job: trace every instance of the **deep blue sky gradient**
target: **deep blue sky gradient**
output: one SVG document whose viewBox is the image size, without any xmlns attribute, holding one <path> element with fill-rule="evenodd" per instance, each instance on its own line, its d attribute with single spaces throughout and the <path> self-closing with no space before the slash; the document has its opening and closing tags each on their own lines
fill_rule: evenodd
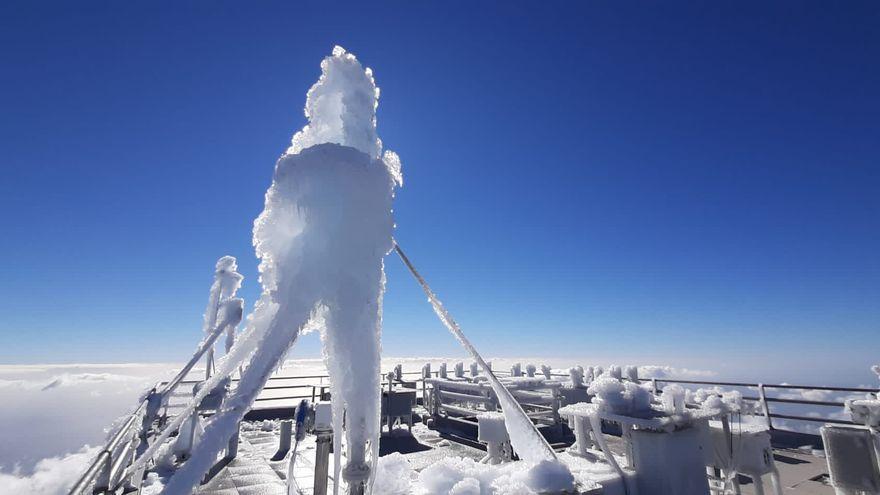
<svg viewBox="0 0 880 495">
<path fill-rule="evenodd" d="M 878 359 L 876 340 L 880 323 L 880 4 L 874 2 L 386 2 L 373 6 L 297 2 L 11 2 L 0 4 L 0 257 L 0 363 L 183 360 L 195 345 L 215 259 L 227 253 L 239 257 L 249 308 L 259 291 L 250 234 L 276 159 L 302 125 L 305 93 L 319 75 L 319 61 L 339 43 L 373 69 L 381 90 L 379 135 L 402 158 L 406 183 L 396 200 L 397 238 L 486 355 L 629 357 L 646 362 L 724 365 L 742 357 L 805 366 L 828 352 L 834 362 L 860 367 Z M 444 355 L 459 352 L 397 260 L 389 257 L 384 346 L 386 355 Z M 320 342 L 312 336 L 296 349 L 295 356 L 317 356 Z"/>
</svg>

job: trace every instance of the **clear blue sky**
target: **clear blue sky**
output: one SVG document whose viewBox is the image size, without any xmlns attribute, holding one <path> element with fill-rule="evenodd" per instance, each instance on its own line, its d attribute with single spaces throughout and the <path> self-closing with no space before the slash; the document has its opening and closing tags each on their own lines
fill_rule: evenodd
<svg viewBox="0 0 880 495">
<path fill-rule="evenodd" d="M 386 2 L 370 7 L 312 2 L 11 2 L 0 4 L 0 255 L 4 261 L 0 286 L 0 362 L 167 361 L 184 359 L 195 345 L 214 262 L 221 254 L 237 255 L 246 279 L 243 294 L 250 305 L 258 293 L 250 226 L 260 210 L 275 160 L 305 121 L 302 111 L 306 91 L 319 75 L 319 61 L 338 43 L 374 69 L 381 92 L 379 135 L 403 160 L 405 183 L 396 200 L 397 237 L 479 347 L 488 355 L 639 356 L 650 362 L 692 361 L 724 341 L 718 361 L 780 352 L 793 364 L 805 364 L 828 350 L 836 361 L 862 366 L 877 358 L 880 296 L 880 4 L 812 2 Z M 387 355 L 456 354 L 458 346 L 439 324 L 397 259 L 389 258 L 384 347 Z M 295 355 L 316 356 L 320 345 L 312 336 Z"/>
</svg>

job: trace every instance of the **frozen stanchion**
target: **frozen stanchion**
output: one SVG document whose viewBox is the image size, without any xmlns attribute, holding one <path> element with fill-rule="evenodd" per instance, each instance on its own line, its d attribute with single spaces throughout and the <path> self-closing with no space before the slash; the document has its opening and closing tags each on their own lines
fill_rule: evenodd
<svg viewBox="0 0 880 495">
<path fill-rule="evenodd" d="M 536 371 L 537 370 L 535 365 L 533 364 L 527 364 L 526 369 L 526 376 L 529 377 L 535 377 Z"/>
<path fill-rule="evenodd" d="M 330 450 L 333 438 L 332 421 L 332 411 L 330 402 L 319 402 L 315 404 L 314 413 L 314 430 L 316 437 L 316 447 L 315 468 L 313 488 L 314 495 L 326 495 L 328 482 L 329 468 L 329 458 Z M 288 495 L 299 495 L 294 491 L 291 492 L 289 487 Z M 295 489 L 295 485 L 291 483 L 289 486 Z M 292 476 L 289 480 L 293 480 Z"/>
<path fill-rule="evenodd" d="M 395 381 L 399 382 L 403 382 L 403 377 L 402 364 L 397 364 L 394 368 L 393 372 Z"/>
<path fill-rule="evenodd" d="M 617 365 L 610 365 L 608 369 L 608 375 L 613 378 L 619 380 L 623 380 L 623 371 L 621 367 Z"/>
<path fill-rule="evenodd" d="M 283 459 L 290 450 L 293 433 L 293 422 L 289 420 L 285 420 L 280 422 L 279 443 L 278 449 L 271 459 L 273 461 L 279 461 Z M 293 463 L 293 458 L 291 458 L 291 466 Z"/>
<path fill-rule="evenodd" d="M 510 376 L 514 377 L 518 377 L 522 376 L 522 372 L 521 363 L 515 363 L 515 364 L 511 366 L 510 372 Z"/>
<path fill-rule="evenodd" d="M 431 363 L 426 363 L 422 368 L 421 376 L 422 380 L 421 382 L 422 388 L 422 396 L 423 406 L 428 407 L 427 389 L 426 380 L 430 379 L 432 378 L 431 367 Z"/>
<path fill-rule="evenodd" d="M 463 362 L 457 362 L 455 365 L 454 369 L 454 373 L 455 377 L 460 379 L 465 377 L 464 376 L 464 366 Z"/>
<path fill-rule="evenodd" d="M 392 370 L 392 372 L 388 372 L 386 375 L 386 378 L 388 382 L 388 387 L 389 393 L 392 391 L 395 378 L 395 374 Z"/>
<path fill-rule="evenodd" d="M 510 439 L 505 425 L 504 414 L 496 412 L 488 412 L 477 415 L 478 425 L 478 441 L 487 443 L 487 454 L 478 462 L 493 465 L 502 463 L 511 459 L 509 444 Z"/>
<path fill-rule="evenodd" d="M 471 362 L 469 366 L 470 371 L 470 375 L 472 378 L 478 376 L 479 372 L 478 365 L 479 364 L 475 362 Z"/>
<path fill-rule="evenodd" d="M 447 368 L 447 364 L 448 363 L 444 362 L 439 365 L 438 373 L 438 377 L 443 379 L 447 379 L 448 377 Z"/>
<path fill-rule="evenodd" d="M 544 376 L 546 380 L 552 380 L 552 371 L 550 366 L 546 365 L 541 365 L 541 371 Z"/>
<path fill-rule="evenodd" d="M 598 375 L 595 368 L 592 366 L 588 366 L 585 371 L 585 373 L 584 377 L 587 384 L 591 383 L 596 379 Z"/>
<path fill-rule="evenodd" d="M 569 368 L 569 375 L 571 388 L 575 389 L 584 388 L 583 373 L 583 368 L 579 367 Z"/>
<path fill-rule="evenodd" d="M 624 370 L 624 374 L 626 379 L 634 383 L 639 383 L 638 368 L 637 366 L 626 366 Z"/>
</svg>

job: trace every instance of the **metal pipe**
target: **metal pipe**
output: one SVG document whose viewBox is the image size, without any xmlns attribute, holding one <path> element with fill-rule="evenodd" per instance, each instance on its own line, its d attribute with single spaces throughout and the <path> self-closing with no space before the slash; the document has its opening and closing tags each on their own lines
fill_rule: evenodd
<svg viewBox="0 0 880 495">
<path fill-rule="evenodd" d="M 768 403 L 766 399 L 766 396 L 763 384 L 758 384 L 759 395 L 764 414 L 766 418 L 768 429 L 773 430 L 772 417 L 770 412 Z"/>
<path fill-rule="evenodd" d="M 314 495 L 326 495 L 328 482 L 329 468 L 329 460 L 330 448 L 333 436 L 332 430 L 318 430 L 316 433 L 316 447 L 315 470 L 313 489 Z"/>
<path fill-rule="evenodd" d="M 285 456 L 290 449 L 291 446 L 293 426 L 292 421 L 288 420 L 281 421 L 280 430 L 279 447 L 274 457 L 273 455 L 273 460 L 277 458 L 279 460 Z"/>
</svg>

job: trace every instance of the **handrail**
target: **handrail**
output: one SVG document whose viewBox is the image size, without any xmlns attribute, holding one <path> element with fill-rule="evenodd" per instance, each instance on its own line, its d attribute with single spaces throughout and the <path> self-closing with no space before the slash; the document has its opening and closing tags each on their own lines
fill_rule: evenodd
<svg viewBox="0 0 880 495">
<path fill-rule="evenodd" d="M 780 389 L 813 390 L 861 393 L 877 393 L 876 389 L 861 387 L 848 387 L 772 384 L 762 384 L 765 389 Z M 644 383 L 653 380 L 657 382 L 699 385 L 757 388 L 761 385 L 756 383 L 688 380 L 656 378 L 639 380 Z M 803 399 L 792 399 L 768 396 L 764 395 L 763 400 L 767 403 L 794 404 L 827 407 L 844 407 L 846 403 L 839 401 L 827 401 Z M 850 421 L 826 417 L 803 416 L 775 413 L 771 411 L 768 418 L 787 419 L 820 423 L 847 424 L 854 424 Z M 262 396 L 256 399 L 257 402 L 267 402 L 308 398 L 313 395 L 304 395 Z M 270 378 L 270 380 L 321 379 L 329 378 L 329 375 L 292 376 L 279 376 Z M 281 385 L 264 388 L 268 390 L 281 390 L 309 388 L 313 385 Z M 744 396 L 743 400 L 751 402 L 761 402 L 763 398 L 754 396 Z M 420 375 L 421 371 L 404 371 L 403 376 Z M 553 378 L 568 378 L 568 374 L 550 373 Z M 418 383 L 422 381 L 420 377 L 412 381 Z M 506 372 L 499 370 L 496 374 L 506 374 Z M 381 373 L 382 378 L 388 373 Z"/>
<path fill-rule="evenodd" d="M 733 382 L 718 382 L 694 380 L 685 380 L 656 378 L 652 381 L 658 382 L 682 384 L 753 388 L 758 390 L 760 397 L 744 396 L 743 400 L 762 404 L 769 429 L 774 429 L 772 421 L 773 418 L 818 423 L 827 423 L 847 425 L 857 424 L 852 421 L 826 417 L 804 416 L 789 414 L 781 414 L 772 412 L 769 407 L 769 403 L 778 403 L 808 405 L 827 407 L 844 407 L 846 403 L 838 401 L 827 401 L 803 399 L 792 399 L 776 397 L 768 397 L 764 389 L 799 390 L 811 390 L 856 393 L 878 393 L 877 389 L 858 387 L 817 386 L 803 385 L 779 384 L 764 384 Z M 649 380 L 640 380 L 646 382 Z"/>
<path fill-rule="evenodd" d="M 877 393 L 878 389 L 874 388 L 856 387 L 815 386 L 807 385 L 775 384 L 763 384 L 764 388 L 785 389 L 791 389 L 814 390 L 847 392 L 860 393 Z M 655 378 L 657 382 L 675 383 L 682 384 L 695 384 L 738 387 L 750 387 L 757 388 L 759 384 L 753 383 L 725 382 L 716 382 L 704 381 Z"/>
<path fill-rule="evenodd" d="M 171 381 L 159 383 L 146 394 L 135 410 L 108 442 L 86 471 L 69 492 L 70 495 L 81 495 L 85 489 L 94 484 L 94 491 L 108 491 L 115 487 L 118 476 L 130 465 L 125 460 L 125 455 L 119 457 L 117 450 L 126 436 L 131 435 L 128 441 L 132 441 L 135 434 L 134 428 L 144 429 L 149 426 L 138 420 L 156 410 L 166 403 L 171 394 L 181 383 L 204 354 L 216 341 L 229 325 L 237 325 L 242 315 L 241 299 L 229 299 L 223 303 L 224 307 L 235 305 L 239 306 L 227 312 L 226 317 L 219 323 L 208 337 L 202 341 L 191 359 Z"/>
<path fill-rule="evenodd" d="M 130 435 L 132 436 L 126 440 L 132 441 L 134 434 L 134 429 L 138 424 L 138 420 L 145 411 L 149 401 L 148 394 L 120 427 L 92 462 L 89 467 L 79 480 L 75 483 L 69 492 L 70 495 L 79 495 L 92 484 L 100 481 L 108 486 L 98 488 L 109 490 L 115 479 L 124 467 L 120 461 L 114 462 L 116 450 L 124 439 Z"/>
<path fill-rule="evenodd" d="M 120 456 L 118 450 L 124 439 L 132 440 L 135 433 L 135 427 L 139 425 L 138 418 L 146 412 L 149 405 L 150 394 L 147 395 L 92 462 L 86 471 L 70 491 L 70 495 L 81 495 L 88 487 L 99 484 L 107 484 L 107 489 L 117 488 L 120 482 L 117 478 L 129 466 L 125 458 L 131 453 L 129 448 L 124 448 L 129 451 Z M 776 384 L 668 379 L 668 378 L 640 379 L 642 383 L 655 382 L 728 387 L 742 387 L 758 389 L 797 390 L 815 390 L 860 393 L 877 393 L 876 389 L 861 387 L 843 387 Z M 755 402 L 793 404 L 829 407 L 843 407 L 846 403 L 838 401 L 825 401 L 762 396 L 744 396 L 743 400 Z M 850 425 L 852 421 L 830 418 L 774 413 L 767 408 L 768 424 L 772 418 L 812 422 Z M 201 383 L 201 381 L 185 380 L 186 374 L 181 371 L 172 381 L 158 383 L 151 391 L 152 395 L 161 390 L 164 397 L 168 397 L 178 385 L 190 383 Z M 269 381 L 330 379 L 328 373 L 297 376 L 272 376 Z M 314 397 L 314 393 L 303 395 L 264 396 L 256 398 L 256 402 L 308 399 Z M 275 391 L 314 388 L 322 385 L 312 384 L 269 385 L 263 389 Z M 203 351 L 222 334 L 225 325 L 221 328 L 216 328 L 214 333 L 200 345 L 195 362 L 203 355 Z M 422 371 L 406 371 L 401 374 L 407 376 L 420 375 Z M 568 378 L 568 374 L 550 373 L 553 378 Z M 415 383 L 421 383 L 424 379 L 420 376 L 411 381 Z M 507 371 L 499 370 L 495 374 L 507 374 Z M 388 376 L 385 371 L 380 377 Z M 239 381 L 235 377 L 231 381 Z"/>
<path fill-rule="evenodd" d="M 224 301 L 221 305 L 227 315 L 211 332 L 208 337 L 201 342 L 196 352 L 182 369 L 178 373 L 173 379 L 166 383 L 161 392 L 164 402 L 166 397 L 180 384 L 207 351 L 212 348 L 217 339 L 221 336 L 229 325 L 237 325 L 241 319 L 241 299 L 234 298 Z M 239 307 L 232 307 L 235 305 Z"/>
</svg>

